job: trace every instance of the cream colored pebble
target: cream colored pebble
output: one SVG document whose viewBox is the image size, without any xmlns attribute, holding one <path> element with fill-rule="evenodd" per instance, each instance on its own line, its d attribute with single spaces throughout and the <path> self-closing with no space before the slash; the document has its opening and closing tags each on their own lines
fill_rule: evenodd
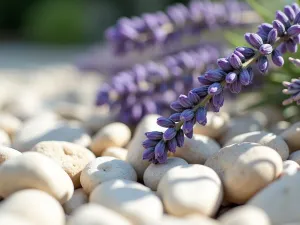
<svg viewBox="0 0 300 225">
<path fill-rule="evenodd" d="M 19 130 L 22 124 L 22 122 L 16 117 L 10 114 L 4 113 L 0 113 L 0 129 L 3 129 L 10 137 L 11 138 L 13 137 L 15 133 Z"/>
<path fill-rule="evenodd" d="M 179 148 L 177 148 L 175 154 L 174 152 L 174 156 L 179 157 L 185 159 L 188 163 L 193 164 L 204 164 L 207 159 L 213 154 L 219 151 L 221 147 L 220 146 L 217 142 L 210 138 L 202 135 L 198 135 L 196 134 L 190 139 L 186 138 L 183 147 Z"/>
<path fill-rule="evenodd" d="M 97 204 L 89 203 L 91 204 L 86 204 L 77 209 L 68 220 L 67 225 L 131 225 L 131 224 L 128 220 L 117 213 L 107 208 Z"/>
<path fill-rule="evenodd" d="M 156 114 L 149 114 L 144 117 L 139 123 L 136 128 L 132 139 L 129 143 L 127 148 L 128 152 L 126 160 L 127 161 L 132 165 L 137 173 L 139 179 L 143 179 L 143 174 L 146 169 L 150 164 L 151 163 L 146 160 L 142 160 L 143 156 L 144 149 L 142 146 L 143 141 L 147 140 L 146 139 L 145 133 L 147 132 L 156 131 L 163 131 L 167 129 L 161 127 L 157 125 L 156 121 L 160 116 Z"/>
<path fill-rule="evenodd" d="M 73 194 L 70 200 L 69 200 L 65 203 L 63 205 L 64 210 L 67 215 L 69 215 L 78 208 L 83 205 L 87 203 L 88 203 L 88 196 L 81 187 L 80 189 L 76 189 Z"/>
<path fill-rule="evenodd" d="M 91 193 L 95 187 L 103 182 L 110 180 L 117 179 L 123 179 L 135 181 L 137 180 L 137 176 L 135 171 L 132 166 L 128 163 L 122 160 L 113 157 L 106 156 L 102 157 L 99 157 L 89 163 L 83 170 L 81 174 L 80 180 L 83 188 L 86 193 Z"/>
<path fill-rule="evenodd" d="M 188 164 L 185 160 L 180 158 L 175 157 L 171 157 L 167 159 L 167 163 L 163 164 L 150 164 L 145 171 L 144 174 L 143 178 L 144 182 L 145 185 L 150 188 L 154 191 L 156 191 L 160 180 L 164 176 L 166 172 L 173 168 L 177 166 L 186 165 Z"/>
<path fill-rule="evenodd" d="M 73 193 L 74 188 L 73 184 L 71 180 L 65 171 L 55 162 L 44 155 L 40 153 L 34 152 L 27 152 L 19 156 L 6 161 L 0 166 L 0 196 L 6 197 L 18 191 L 25 189 L 38 189 L 44 191 L 48 193 L 54 197 L 61 203 L 68 201 L 71 197 Z"/>
<path fill-rule="evenodd" d="M 251 132 L 238 135 L 233 138 L 223 145 L 226 146 L 239 143 L 246 142 L 258 143 L 258 144 L 269 147 L 273 149 L 277 152 L 278 152 L 282 159 L 282 160 L 286 160 L 288 158 L 289 154 L 289 150 L 288 146 L 284 140 L 279 136 L 275 135 L 275 134 L 263 131 L 254 131 L 256 132 Z"/>
<path fill-rule="evenodd" d="M 279 135 L 285 140 L 289 147 L 291 153 L 292 152 L 293 152 L 300 149 L 300 122 L 298 122 L 293 124 Z"/>
<path fill-rule="evenodd" d="M 9 136 L 4 130 L 0 129 L 0 145 L 3 146 L 10 147 L 11 145 L 11 141 Z"/>
<path fill-rule="evenodd" d="M 300 150 L 296 150 L 298 151 L 294 151 L 294 152 L 290 154 L 288 159 L 293 161 L 300 165 Z"/>
<path fill-rule="evenodd" d="M 33 223 L 29 221 L 25 220 L 24 219 L 24 218 L 17 216 L 13 214 L 5 213 L 1 213 L 0 211 L 0 224 L 3 225 L 36 225 Z"/>
<path fill-rule="evenodd" d="M 0 146 L 0 165 L 5 162 L 5 161 L 21 155 L 22 155 L 22 153 L 14 149 L 8 147 L 2 146 Z"/>
<path fill-rule="evenodd" d="M 22 218 L 26 221 L 28 221 L 34 225 L 65 225 L 65 217 L 63 209 L 59 202 L 51 196 L 46 193 L 42 191 L 38 190 L 28 189 L 30 190 L 23 190 L 15 193 L 8 197 L 0 206 L 0 213 L 16 215 L 17 217 Z"/>
<path fill-rule="evenodd" d="M 195 124 L 194 129 L 194 134 L 198 134 L 210 137 L 210 138 L 217 139 L 226 131 L 229 118 L 229 116 L 227 113 L 223 112 L 217 113 L 211 112 L 207 112 L 207 124 L 204 126 L 197 123 Z"/>
<path fill-rule="evenodd" d="M 82 146 L 67 142 L 53 141 L 44 141 L 46 142 L 41 142 L 36 145 L 32 150 L 33 151 L 41 153 L 49 157 L 58 163 L 70 177 L 72 180 L 75 188 L 79 188 L 81 186 L 80 182 L 80 178 L 81 172 L 89 162 L 95 159 L 95 155 L 89 150 Z"/>
<path fill-rule="evenodd" d="M 275 181 L 259 192 L 252 198 L 246 204 L 258 207 L 265 211 L 271 221 L 271 225 L 279 225 L 299 222 L 300 220 L 299 208 L 298 207 L 300 200 L 300 194 L 299 190 L 300 182 L 300 173 L 296 173 L 295 175 L 289 176 L 283 176 L 282 178 Z"/>
<path fill-rule="evenodd" d="M 233 209 L 224 214 L 220 217 L 218 219 L 221 223 L 223 225 L 271 225 L 271 224 L 270 220 L 265 212 L 261 209 L 260 208 L 249 205 L 243 205 L 245 206 L 240 206 Z"/>
<path fill-rule="evenodd" d="M 102 154 L 102 156 L 109 156 L 114 157 L 121 160 L 125 161 L 127 156 L 128 150 L 124 148 L 118 147 L 110 147 L 106 149 L 105 149 Z"/>
<path fill-rule="evenodd" d="M 197 215 L 190 216 L 182 218 L 180 218 L 168 215 L 164 215 L 162 219 L 158 221 L 149 221 L 141 225 L 219 225 L 219 223 L 218 221 L 205 216 Z"/>
<path fill-rule="evenodd" d="M 158 188 L 157 192 L 162 199 L 167 212 L 172 215 L 180 217 L 193 214 L 200 214 L 208 216 L 214 216 L 222 202 L 223 196 L 223 190 L 221 181 L 216 173 L 211 168 L 201 165 L 193 164 L 195 165 L 188 165 L 178 166 L 168 171 L 159 182 Z"/>
<path fill-rule="evenodd" d="M 273 133 L 277 135 L 279 135 L 291 126 L 291 123 L 286 121 L 279 121 L 277 122 L 270 127 L 269 130 Z"/>
<path fill-rule="evenodd" d="M 127 180 L 122 180 L 118 179 L 105 182 L 99 185 L 94 189 L 89 198 L 91 203 L 99 204 L 110 209 L 119 213 L 123 216 L 129 219 L 134 224 L 141 224 L 150 221 L 154 220 L 154 221 L 158 220 L 162 217 L 163 213 L 163 207 L 161 202 L 159 198 L 148 188 L 136 182 Z"/>
<path fill-rule="evenodd" d="M 244 203 L 252 197 L 256 193 L 268 185 L 280 175 L 282 171 L 282 160 L 279 154 L 274 149 L 254 143 L 248 143 L 243 143 L 230 145 L 223 148 L 218 152 L 213 155 L 206 161 L 205 165 L 216 171 L 223 182 L 226 200 L 233 203 L 240 204 Z"/>
<path fill-rule="evenodd" d="M 131 132 L 127 125 L 126 125 L 122 123 L 116 122 L 107 125 L 97 132 L 97 134 L 93 137 L 91 145 L 91 149 L 94 153 L 96 156 L 100 156 L 103 151 L 104 150 L 109 147 L 122 147 L 126 145 L 129 141 L 131 137 Z"/>
<path fill-rule="evenodd" d="M 281 176 L 282 176 L 286 175 L 291 176 L 297 173 L 300 169 L 300 167 L 298 163 L 292 160 L 285 160 L 283 163 L 283 170 L 281 174 Z"/>
</svg>

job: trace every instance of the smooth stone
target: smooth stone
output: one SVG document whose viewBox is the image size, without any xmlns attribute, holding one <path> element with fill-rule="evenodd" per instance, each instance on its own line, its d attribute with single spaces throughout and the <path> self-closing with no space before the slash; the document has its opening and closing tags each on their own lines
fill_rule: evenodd
<svg viewBox="0 0 300 225">
<path fill-rule="evenodd" d="M 145 185 L 150 188 L 154 191 L 156 191 L 158 186 L 159 182 L 166 173 L 171 169 L 177 166 L 186 165 L 188 164 L 185 160 L 177 157 L 171 157 L 167 159 L 167 163 L 163 164 L 150 164 L 147 168 L 144 173 L 143 180 Z"/>
<path fill-rule="evenodd" d="M 128 162 L 132 165 L 137 173 L 139 179 L 143 179 L 143 174 L 146 169 L 150 164 L 150 162 L 142 159 L 143 157 L 143 153 L 145 149 L 142 146 L 143 141 L 147 140 L 146 139 L 145 133 L 147 132 L 156 131 L 163 131 L 166 129 L 157 125 L 157 120 L 160 116 L 156 114 L 150 114 L 146 116 L 139 122 L 139 123 L 136 128 L 132 139 L 127 146 L 128 152 L 126 160 Z"/>
<path fill-rule="evenodd" d="M 291 223 L 295 223 L 300 221 L 300 217 L 299 210 L 298 206 L 300 201 L 300 194 L 299 190 L 300 182 L 300 173 L 296 173 L 295 175 L 289 176 L 284 176 L 280 179 L 276 180 L 261 191 L 256 194 L 247 204 L 258 207 L 265 211 L 270 219 L 272 225 L 279 225 Z"/>
<path fill-rule="evenodd" d="M 224 186 L 225 199 L 229 202 L 239 204 L 243 204 L 259 191 L 264 188 L 277 178 L 282 173 L 282 160 L 279 154 L 274 149 L 254 143 L 246 143 L 234 144 L 223 148 L 218 152 L 213 155 L 206 161 L 205 165 L 213 169 L 220 177 Z"/>
<path fill-rule="evenodd" d="M 146 223 L 141 225 L 220 225 L 220 223 L 218 221 L 205 216 L 197 215 L 196 216 L 180 218 L 168 215 L 164 215 L 161 220 L 157 221 L 149 221 Z"/>
<path fill-rule="evenodd" d="M 95 159 L 95 155 L 91 151 L 84 147 L 79 145 L 67 142 L 53 141 L 45 141 L 37 144 L 31 151 L 42 153 L 52 159 L 59 164 L 70 177 L 74 185 L 75 189 L 81 186 L 80 182 L 80 178 L 81 172 L 85 167 L 88 163 Z"/>
<path fill-rule="evenodd" d="M 65 217 L 63 209 L 59 202 L 54 198 L 43 191 L 30 189 L 31 190 L 23 190 L 15 193 L 8 197 L 0 206 L 0 213 L 11 214 L 30 222 L 30 224 L 35 225 L 65 225 Z"/>
<path fill-rule="evenodd" d="M 289 148 L 285 141 L 284 142 L 283 138 L 272 133 L 267 132 L 263 131 L 253 131 L 255 132 L 251 132 L 238 135 L 233 138 L 224 144 L 224 146 L 246 142 L 258 143 L 258 144 L 269 147 L 273 149 L 277 152 L 278 152 L 282 159 L 282 160 L 286 160 L 288 158 L 289 154 Z"/>
<path fill-rule="evenodd" d="M 91 203 L 99 204 L 121 214 L 123 216 L 127 218 L 135 224 L 141 224 L 147 222 L 147 221 L 158 220 L 163 216 L 163 207 L 161 202 L 159 198 L 148 188 L 139 183 L 133 181 L 117 179 L 102 183 L 95 188 L 91 194 L 89 199 Z"/>
<path fill-rule="evenodd" d="M 283 163 L 283 170 L 280 176 L 281 176 L 281 177 L 286 175 L 291 176 L 297 173 L 300 169 L 300 167 L 298 163 L 292 160 L 285 160 Z"/>
<path fill-rule="evenodd" d="M 87 203 L 88 203 L 88 195 L 84 192 L 82 188 L 78 189 L 76 189 L 73 194 L 71 198 L 66 202 L 63 205 L 64 210 L 67 215 L 69 215 L 73 213 L 76 209 Z"/>
<path fill-rule="evenodd" d="M 133 167 L 129 163 L 118 159 L 113 157 L 106 156 L 102 157 L 99 157 L 90 162 L 83 170 L 80 178 L 81 184 L 85 192 L 89 194 L 96 188 L 96 186 L 106 181 L 117 179 L 122 179 L 136 181 L 137 177 L 136 173 Z"/>
<path fill-rule="evenodd" d="M 102 156 L 107 156 L 114 157 L 121 160 L 125 161 L 128 153 L 128 150 L 124 148 L 116 147 L 110 147 L 106 149 L 102 152 Z"/>
<path fill-rule="evenodd" d="M 293 161 L 300 165 L 300 150 L 298 150 L 293 152 L 289 155 L 288 159 Z"/>
<path fill-rule="evenodd" d="M 40 153 L 34 152 L 26 152 L 19 156 L 6 161 L 0 166 L 0 196 L 7 198 L 6 197 L 18 191 L 25 189 L 37 189 L 46 192 L 51 195 L 55 198 L 61 203 L 68 201 L 72 196 L 74 188 L 73 184 L 67 173 L 56 163 L 52 160 L 44 155 Z"/>
<path fill-rule="evenodd" d="M 63 118 L 67 120 L 71 120 L 84 121 L 90 115 L 91 111 L 90 107 L 76 103 L 64 102 L 59 102 L 55 107 L 55 112 Z"/>
<path fill-rule="evenodd" d="M 106 148 L 111 147 L 124 147 L 129 141 L 131 137 L 131 132 L 128 126 L 122 123 L 116 122 L 109 124 L 104 127 L 100 130 L 97 133 L 93 138 L 91 144 L 91 149 L 94 153 L 96 156 L 100 156 L 101 154 Z"/>
<path fill-rule="evenodd" d="M 67 124 L 63 122 L 59 122 L 53 115 L 47 115 L 35 118 L 25 123 L 21 129 L 17 132 L 15 137 L 13 141 L 13 147 L 18 150 L 22 152 L 28 151 L 34 147 L 37 143 L 44 141 L 62 141 L 69 142 L 80 145 L 86 147 L 90 145 L 91 139 L 84 129 L 77 125 Z"/>
<path fill-rule="evenodd" d="M 15 157 L 22 155 L 22 153 L 14 149 L 8 147 L 2 146 L 0 146 L 0 165 L 6 161 L 7 160 L 9 160 Z"/>
<path fill-rule="evenodd" d="M 292 152 L 293 152 L 300 149 L 300 122 L 298 122 L 293 124 L 279 135 L 285 140 L 289 147 L 291 153 Z"/>
<path fill-rule="evenodd" d="M 269 128 L 270 132 L 275 133 L 273 134 L 279 135 L 291 126 L 291 123 L 287 121 L 278 121 Z"/>
<path fill-rule="evenodd" d="M 67 225 L 132 225 L 128 220 L 117 213 L 107 208 L 97 204 L 89 203 L 91 204 L 86 204 L 77 209 L 68 220 Z"/>
<path fill-rule="evenodd" d="M 240 206 L 233 209 L 224 214 L 220 217 L 218 219 L 221 223 L 223 225 L 271 225 L 271 224 L 270 220 L 265 212 L 261 209 L 260 208 L 249 205 L 243 205 L 245 206 Z"/>
<path fill-rule="evenodd" d="M 204 126 L 197 123 L 195 124 L 194 129 L 194 134 L 198 134 L 210 137 L 210 138 L 217 139 L 226 131 L 228 122 L 229 120 L 229 116 L 227 113 L 223 112 L 217 113 L 211 112 L 207 112 L 207 124 Z"/>
<path fill-rule="evenodd" d="M 195 165 L 186 165 L 178 166 L 168 171 L 159 182 L 157 194 L 162 198 L 166 211 L 170 214 L 176 216 L 181 217 L 193 214 L 199 214 L 209 216 L 214 216 L 222 203 L 223 195 L 223 190 L 221 181 L 216 173 L 211 168 L 201 165 L 193 164 Z"/>
<path fill-rule="evenodd" d="M 10 147 L 11 145 L 11 141 L 9 136 L 4 130 L 0 129 L 0 145 L 3 146 Z"/>
<path fill-rule="evenodd" d="M 207 159 L 213 154 L 219 151 L 221 148 L 219 144 L 211 138 L 201 135 L 194 134 L 192 138 L 191 139 L 187 138 L 185 140 L 183 147 L 179 148 L 177 148 L 175 154 L 174 152 L 174 156 L 179 157 L 185 159 L 188 163 L 193 164 L 204 164 Z"/>
<path fill-rule="evenodd" d="M 21 128 L 22 124 L 22 122 L 16 117 L 10 114 L 6 113 L 0 113 L 0 129 L 4 130 L 10 137 L 11 139 L 17 131 Z"/>
<path fill-rule="evenodd" d="M 7 225 L 35 225 L 32 222 L 26 221 L 25 222 L 24 218 L 17 216 L 13 214 L 4 213 L 0 213 L 0 224 Z"/>
</svg>

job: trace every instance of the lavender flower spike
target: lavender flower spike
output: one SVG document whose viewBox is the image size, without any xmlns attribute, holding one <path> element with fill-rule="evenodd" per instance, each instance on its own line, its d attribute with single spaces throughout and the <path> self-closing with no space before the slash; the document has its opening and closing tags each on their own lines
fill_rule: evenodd
<svg viewBox="0 0 300 225">
<path fill-rule="evenodd" d="M 207 110 L 218 112 L 223 105 L 224 101 L 224 89 L 226 88 L 235 93 L 239 93 L 243 86 L 250 85 L 253 78 L 252 66 L 256 65 L 264 75 L 268 69 L 270 55 L 275 64 L 280 66 L 284 63 L 281 57 L 279 50 L 277 49 L 279 45 L 292 45 L 293 49 L 289 46 L 286 46 L 286 49 L 295 50 L 299 41 L 300 30 L 297 27 L 292 29 L 292 32 L 286 32 L 291 27 L 295 26 L 300 20 L 300 10 L 298 5 L 293 4 L 291 7 L 285 6 L 285 13 L 277 10 L 276 17 L 279 21 L 273 24 L 273 28 L 269 25 L 265 24 L 260 26 L 257 33 L 250 34 L 246 34 L 245 38 L 253 48 L 247 49 L 243 47 L 237 47 L 235 51 L 238 51 L 245 56 L 240 58 L 239 54 L 234 53 L 225 58 L 222 58 L 217 61 L 220 69 L 204 73 L 204 75 L 200 76 L 212 82 L 212 84 L 204 84 L 200 81 L 200 87 L 192 90 L 202 90 L 194 93 L 199 94 L 197 103 L 193 95 L 186 96 L 191 104 L 179 104 L 179 99 L 175 102 L 181 106 L 176 108 L 176 115 L 169 118 L 176 118 L 174 129 L 178 132 L 174 137 L 175 130 L 167 130 L 165 136 L 176 138 L 178 148 L 182 146 L 184 141 L 183 134 L 188 138 L 192 138 L 193 132 L 193 127 L 196 122 L 205 126 L 207 120 L 206 115 Z M 300 104 L 300 79 L 295 79 L 290 82 L 285 82 L 284 85 L 288 88 L 284 90 L 285 94 L 293 95 L 283 103 L 288 104 L 294 101 Z M 156 144 L 154 157 L 150 159 L 146 157 L 149 160 L 154 163 L 166 162 L 167 151 L 175 151 L 169 148 L 167 142 L 174 139 L 166 141 L 162 139 Z M 162 144 L 164 147 L 164 157 L 157 157 L 156 149 L 162 149 Z M 272 29 L 276 29 L 279 35 L 278 28 L 284 29 L 284 33 L 274 39 L 276 32 Z M 300 60 L 289 59 L 294 63 L 299 64 Z M 148 156 L 149 152 L 147 148 L 144 154 Z M 279 28 L 278 24 L 283 24 L 283 27 Z M 232 69 L 229 68 L 227 61 L 232 67 Z M 295 17 L 291 11 L 292 9 L 295 13 Z M 178 122 L 178 113 L 181 113 L 179 118 Z M 249 55 L 252 51 L 254 54 Z M 203 78 L 198 80 L 203 81 Z M 270 32 L 274 33 L 269 35 Z M 162 142 L 166 143 L 163 145 Z"/>
</svg>

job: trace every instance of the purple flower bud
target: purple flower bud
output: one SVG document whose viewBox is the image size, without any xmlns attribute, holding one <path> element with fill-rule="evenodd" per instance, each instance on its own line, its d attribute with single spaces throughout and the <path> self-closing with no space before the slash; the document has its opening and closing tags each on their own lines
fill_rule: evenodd
<svg viewBox="0 0 300 225">
<path fill-rule="evenodd" d="M 245 86 L 250 84 L 251 80 L 251 78 L 248 70 L 247 69 L 243 69 L 240 74 L 239 76 L 239 80 L 241 84 Z"/>
<path fill-rule="evenodd" d="M 216 82 L 209 86 L 208 90 L 208 94 L 212 95 L 216 95 L 222 92 L 223 88 L 221 84 Z"/>
<path fill-rule="evenodd" d="M 296 36 L 300 34 L 300 25 L 298 24 L 291 26 L 287 31 L 287 35 L 291 37 Z"/>
<path fill-rule="evenodd" d="M 164 164 L 167 163 L 167 152 L 165 151 L 163 155 L 156 157 L 156 161 L 160 164 Z"/>
<path fill-rule="evenodd" d="M 170 106 L 174 111 L 179 112 L 181 112 L 186 108 L 182 107 L 182 105 L 177 101 L 173 102 L 170 104 Z"/>
<path fill-rule="evenodd" d="M 185 134 L 186 134 L 192 131 L 193 129 L 194 124 L 193 120 L 188 120 L 190 121 L 185 121 L 182 128 L 184 133 Z"/>
<path fill-rule="evenodd" d="M 257 66 L 259 70 L 262 74 L 265 74 L 267 71 L 269 67 L 269 63 L 267 57 L 265 56 L 260 56 L 257 62 Z"/>
<path fill-rule="evenodd" d="M 285 32 L 285 30 L 286 30 L 284 25 L 279 20 L 275 20 L 274 19 L 273 24 L 274 29 L 276 29 L 278 33 L 279 38 L 280 37 L 284 36 Z"/>
<path fill-rule="evenodd" d="M 300 67 L 300 60 L 299 59 L 295 59 L 291 57 L 289 57 L 289 61 L 292 62 L 295 66 Z M 298 82 L 298 81 L 297 80 L 297 82 Z"/>
<path fill-rule="evenodd" d="M 143 147 L 146 148 L 150 148 L 155 146 L 158 142 L 159 141 L 155 140 L 146 139 L 142 144 Z"/>
<path fill-rule="evenodd" d="M 300 34 L 298 35 L 293 37 L 292 40 L 293 38 L 294 43 L 299 44 L 300 44 Z"/>
<path fill-rule="evenodd" d="M 193 137 L 193 130 L 189 131 L 191 132 L 185 133 L 185 136 L 190 139 Z"/>
<path fill-rule="evenodd" d="M 229 89 L 231 92 L 236 94 L 240 92 L 242 88 L 242 87 L 241 83 L 237 80 L 235 82 L 229 85 L 228 84 Z"/>
<path fill-rule="evenodd" d="M 130 26 L 130 24 L 123 22 L 125 23 L 120 24 L 119 29 L 120 34 L 129 39 L 130 39 L 134 40 L 138 38 L 139 34 L 134 28 Z"/>
<path fill-rule="evenodd" d="M 163 132 L 153 131 L 151 132 L 146 132 L 145 134 L 148 139 L 153 140 L 161 140 L 163 136 Z"/>
<path fill-rule="evenodd" d="M 229 62 L 226 58 L 221 58 L 217 60 L 217 65 L 218 63 L 219 68 L 225 71 L 229 71 L 233 70 L 233 68 Z"/>
<path fill-rule="evenodd" d="M 229 61 L 233 68 L 236 69 L 240 69 L 242 65 L 242 63 L 241 59 L 237 55 L 233 53 L 229 58 Z"/>
<path fill-rule="evenodd" d="M 300 12 L 298 12 L 295 18 L 294 23 L 295 24 L 299 24 L 300 22 Z"/>
<path fill-rule="evenodd" d="M 246 61 L 246 57 L 240 52 L 236 50 L 235 49 L 233 53 L 239 57 L 242 63 L 244 63 Z"/>
<path fill-rule="evenodd" d="M 202 86 L 197 88 L 192 89 L 192 92 L 196 94 L 201 97 L 206 96 L 207 94 L 208 89 L 209 85 L 204 85 L 206 86 Z"/>
<path fill-rule="evenodd" d="M 198 104 L 201 99 L 200 98 L 197 94 L 191 91 L 188 93 L 188 97 L 190 101 L 194 104 Z"/>
<path fill-rule="evenodd" d="M 260 30 L 255 33 L 260 36 L 264 43 L 265 42 L 266 42 L 268 37 L 268 33 L 264 32 L 266 31 Z"/>
<path fill-rule="evenodd" d="M 278 37 L 278 31 L 276 29 L 272 29 L 269 33 L 268 35 L 268 39 L 267 42 L 272 45 L 273 45 Z"/>
<path fill-rule="evenodd" d="M 266 23 L 262 23 L 260 26 L 263 31 L 267 33 L 269 33 L 273 28 L 272 24 Z"/>
<path fill-rule="evenodd" d="M 213 97 L 212 101 L 214 106 L 220 108 L 223 106 L 224 102 L 224 94 L 222 93 L 219 94 L 214 96 Z"/>
<path fill-rule="evenodd" d="M 250 33 L 249 36 L 250 37 L 245 40 L 252 46 L 257 49 L 259 49 L 259 47 L 263 44 L 263 40 L 262 39 L 259 35 L 254 33 Z"/>
<path fill-rule="evenodd" d="M 181 113 L 174 113 L 168 118 L 175 122 L 179 122 L 180 121 L 180 117 Z"/>
<path fill-rule="evenodd" d="M 290 40 L 287 40 L 285 44 L 286 44 L 287 50 L 292 53 L 296 53 L 298 49 L 298 45 L 295 43 L 294 42 L 292 39 L 288 39 Z"/>
<path fill-rule="evenodd" d="M 175 153 L 176 151 L 177 143 L 176 138 L 174 138 L 170 140 L 167 142 L 167 147 L 170 152 Z"/>
<path fill-rule="evenodd" d="M 203 76 L 207 79 L 214 82 L 223 80 L 226 75 L 226 71 L 225 73 L 224 71 L 219 69 L 214 69 L 216 70 L 210 70 L 206 72 Z"/>
<path fill-rule="evenodd" d="M 186 95 L 183 95 L 181 94 L 178 99 L 179 103 L 185 108 L 187 108 L 192 107 L 193 103 L 190 101 Z"/>
<path fill-rule="evenodd" d="M 203 76 L 199 76 L 198 79 L 198 80 L 200 83 L 200 84 L 204 85 L 208 85 L 212 84 L 212 81 L 211 81 L 207 79 Z"/>
<path fill-rule="evenodd" d="M 247 47 L 237 47 L 236 50 L 237 51 L 241 52 L 245 57 L 247 59 L 248 59 L 252 58 L 255 54 L 255 50 L 251 48 Z"/>
<path fill-rule="evenodd" d="M 157 145 L 156 145 L 154 150 L 155 154 L 155 156 L 156 158 L 164 155 L 165 153 L 166 145 L 164 141 L 165 140 L 160 140 L 162 141 L 159 141 Z"/>
<path fill-rule="evenodd" d="M 193 119 L 194 115 L 194 113 L 192 109 L 188 109 L 184 110 L 181 114 L 180 119 L 184 121 L 188 121 Z"/>
<path fill-rule="evenodd" d="M 280 52 L 278 51 L 280 50 L 275 49 L 272 53 L 272 60 L 275 65 L 279 67 L 282 67 L 284 64 L 284 60 Z"/>
<path fill-rule="evenodd" d="M 290 22 L 293 22 L 295 18 L 296 15 L 295 12 L 291 6 L 288 5 L 284 7 L 284 11 L 285 15 L 289 18 Z"/>
<path fill-rule="evenodd" d="M 293 3 L 291 6 L 293 9 L 296 15 L 300 12 L 300 9 L 298 4 L 297 3 Z"/>
<path fill-rule="evenodd" d="M 278 10 L 277 12 L 276 10 L 276 19 L 280 21 L 286 28 L 290 27 L 291 24 L 290 23 L 289 19 L 282 11 Z"/>
<path fill-rule="evenodd" d="M 170 119 L 162 117 L 161 117 L 157 119 L 157 124 L 162 127 L 170 128 L 175 126 L 175 123 Z"/>
<path fill-rule="evenodd" d="M 248 67 L 247 69 L 250 77 L 250 83 L 251 83 L 254 77 L 253 68 L 252 67 Z"/>
<path fill-rule="evenodd" d="M 238 76 L 237 75 L 235 72 L 232 72 L 228 73 L 225 79 L 226 81 L 226 83 L 230 84 L 236 81 Z"/>
<path fill-rule="evenodd" d="M 281 54 L 285 54 L 287 51 L 286 42 L 285 44 L 284 42 L 280 44 L 277 49 L 278 49 Z"/>
<path fill-rule="evenodd" d="M 184 133 L 182 129 L 181 129 L 179 130 L 178 131 L 176 137 L 177 146 L 180 147 L 182 147 L 184 143 Z"/>
<path fill-rule="evenodd" d="M 168 128 L 163 134 L 163 139 L 166 141 L 173 139 L 176 135 L 177 134 L 177 130 L 174 128 Z"/>
<path fill-rule="evenodd" d="M 206 122 L 207 110 L 203 107 L 201 107 L 197 110 L 196 115 L 196 121 L 200 124 L 204 125 L 206 124 L 205 120 Z M 205 122 L 205 124 L 202 123 Z"/>
<path fill-rule="evenodd" d="M 261 47 L 259 48 L 259 52 L 263 55 L 268 55 L 272 53 L 273 49 L 271 45 L 269 44 L 265 44 L 261 45 Z"/>
<path fill-rule="evenodd" d="M 150 160 L 155 157 L 154 148 L 152 147 L 153 148 L 148 148 L 144 150 L 143 155 L 143 160 Z"/>
</svg>

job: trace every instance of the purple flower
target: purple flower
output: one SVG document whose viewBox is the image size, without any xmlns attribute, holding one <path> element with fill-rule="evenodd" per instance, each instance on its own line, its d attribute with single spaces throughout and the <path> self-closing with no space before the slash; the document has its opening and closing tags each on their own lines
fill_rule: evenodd
<svg viewBox="0 0 300 225">
<path fill-rule="evenodd" d="M 290 97 L 283 101 L 282 105 L 288 105 L 294 103 L 292 102 L 296 102 L 298 106 L 299 104 L 300 106 L 300 78 L 296 79 L 292 79 L 291 82 L 286 82 L 288 81 L 283 82 L 284 87 L 286 87 L 287 88 L 283 90 L 283 93 L 287 95 L 290 95 Z M 294 63 L 296 66 L 300 66 L 299 61 L 300 63 L 300 60 L 298 59 L 296 59 L 290 58 L 290 61 Z"/>
<path fill-rule="evenodd" d="M 168 128 L 163 134 L 163 139 L 166 141 L 170 140 L 174 138 L 176 136 L 177 132 L 176 128 Z"/>
<path fill-rule="evenodd" d="M 268 55 L 272 53 L 273 49 L 271 45 L 269 44 L 264 44 L 260 46 L 259 50 L 262 55 Z"/>
<path fill-rule="evenodd" d="M 157 124 L 162 127 L 170 128 L 175 126 L 175 122 L 170 119 L 162 117 L 161 117 L 157 119 Z"/>
</svg>

